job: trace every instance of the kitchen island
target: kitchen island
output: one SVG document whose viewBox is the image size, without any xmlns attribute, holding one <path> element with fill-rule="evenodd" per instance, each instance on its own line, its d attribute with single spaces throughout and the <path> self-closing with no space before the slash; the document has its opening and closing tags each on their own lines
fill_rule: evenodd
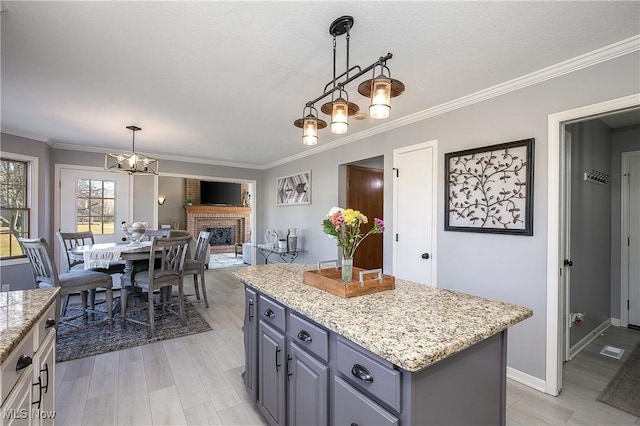
<svg viewBox="0 0 640 426">
<path fill-rule="evenodd" d="M 303 283 L 303 270 L 313 269 L 314 265 L 275 264 L 242 268 L 233 273 L 245 284 L 245 384 L 248 392 L 270 424 L 406 424 L 505 424 L 507 328 L 531 316 L 533 311 L 524 307 L 396 279 L 395 289 L 358 297 L 344 299 Z"/>
</svg>

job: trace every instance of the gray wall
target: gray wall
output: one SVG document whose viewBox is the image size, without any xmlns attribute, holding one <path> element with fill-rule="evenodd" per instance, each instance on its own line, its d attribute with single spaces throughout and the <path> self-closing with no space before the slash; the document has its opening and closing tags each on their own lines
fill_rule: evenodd
<svg viewBox="0 0 640 426">
<path fill-rule="evenodd" d="M 38 229 L 36 234 L 32 234 L 32 238 L 45 237 L 51 243 L 53 234 L 52 225 L 52 212 L 50 207 L 53 203 L 52 193 L 53 189 L 52 180 L 51 149 L 46 143 L 12 135 L 0 133 L 0 150 L 7 153 L 15 153 L 38 158 L 38 192 L 37 197 L 38 211 L 30 213 L 37 215 Z M 20 264 L 0 267 L 0 284 L 10 284 L 10 290 L 26 289 L 34 287 L 33 273 L 29 264 L 26 260 Z"/>
<path fill-rule="evenodd" d="M 611 181 L 611 215 L 612 219 L 611 234 L 611 317 L 620 319 L 621 293 L 621 207 L 622 169 L 622 153 L 633 151 L 640 151 L 640 125 L 612 130 Z"/>
<path fill-rule="evenodd" d="M 152 175 L 134 175 L 133 186 L 134 190 L 133 205 L 133 216 L 128 219 L 132 222 L 148 222 L 153 229 L 157 229 L 157 223 L 155 223 L 154 219 L 157 203 L 157 197 L 155 194 L 154 185 L 155 177 Z"/>
<path fill-rule="evenodd" d="M 547 221 L 547 156 L 548 114 L 559 112 L 640 92 L 638 56 L 637 52 L 479 103 L 354 142 L 268 170 L 257 191 L 262 196 L 257 200 L 259 209 L 258 236 L 264 233 L 265 228 L 283 228 L 295 226 L 307 235 L 305 259 L 310 262 L 338 257 L 335 242 L 322 233 L 320 225 L 329 208 L 339 203 L 338 165 L 377 156 L 384 155 L 385 187 L 385 223 L 389 225 L 384 234 L 384 270 L 392 274 L 392 159 L 393 149 L 438 139 L 438 185 L 437 250 L 438 286 L 523 305 L 533 308 L 534 316 L 509 330 L 508 366 L 543 380 L 545 376 Z M 445 232 L 442 206 L 444 195 L 444 153 L 527 138 L 535 137 L 534 233 L 532 237 L 451 232 Z M 277 207 L 275 203 L 275 178 L 312 169 L 312 204 L 304 206 Z M 402 96 L 393 100 L 402 103 Z"/>
<path fill-rule="evenodd" d="M 185 179 L 183 178 L 160 176 L 158 182 L 158 196 L 165 196 L 165 204 L 158 207 L 158 225 L 166 224 L 170 225 L 177 221 L 178 229 L 186 229 L 186 223 L 184 206 L 185 198 Z"/>
<path fill-rule="evenodd" d="M 611 202 L 611 185 L 592 183 L 584 180 L 584 172 L 594 170 L 610 174 L 611 160 L 611 131 L 601 120 L 591 120 L 566 126 L 566 130 L 571 133 L 571 210 L 570 257 L 572 261 L 570 285 L 570 312 L 585 312 L 584 322 L 573 326 L 570 330 L 570 346 L 574 345 L 605 321 L 610 318 L 611 268 L 611 210 L 609 206 Z"/>
</svg>

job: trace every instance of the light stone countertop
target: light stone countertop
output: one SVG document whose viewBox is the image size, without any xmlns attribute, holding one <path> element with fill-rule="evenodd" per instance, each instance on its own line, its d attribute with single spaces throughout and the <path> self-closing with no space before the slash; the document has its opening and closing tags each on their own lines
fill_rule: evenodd
<svg viewBox="0 0 640 426">
<path fill-rule="evenodd" d="M 44 289 L 37 289 L 17 291 L 0 292 L 0 363 L 4 362 L 8 357 L 11 352 L 29 332 L 56 299 L 59 289 L 57 288 L 48 288 Z"/>
<path fill-rule="evenodd" d="M 342 298 L 303 283 L 303 270 L 315 269 L 315 265 L 289 264 L 278 263 L 240 268 L 232 273 L 244 283 L 379 356 L 408 371 L 415 372 L 452 355 L 508 328 L 532 316 L 532 310 L 525 307 L 396 279 L 395 289 L 351 298 Z"/>
</svg>

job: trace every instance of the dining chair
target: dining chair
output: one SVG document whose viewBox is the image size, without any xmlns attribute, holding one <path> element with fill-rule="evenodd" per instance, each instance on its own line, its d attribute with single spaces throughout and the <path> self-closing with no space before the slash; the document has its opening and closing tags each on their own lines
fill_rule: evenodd
<svg viewBox="0 0 640 426">
<path fill-rule="evenodd" d="M 200 295 L 198 281 L 198 274 L 200 277 L 200 284 L 206 308 L 209 308 L 206 292 L 205 281 L 205 269 L 207 265 L 206 259 L 207 251 L 210 249 L 209 244 L 212 237 L 212 233 L 207 231 L 201 231 L 198 236 L 193 254 L 193 258 L 185 260 L 184 275 L 193 275 L 194 287 L 195 293 L 197 300 L 200 300 Z M 186 231 L 174 231 L 172 230 L 169 235 L 170 237 Z"/>
<path fill-rule="evenodd" d="M 67 272 L 84 271 L 84 259 L 77 257 L 72 257 L 69 252 L 74 248 L 79 246 L 95 244 L 94 235 L 92 231 L 74 232 L 65 232 L 57 231 L 56 235 L 62 246 L 63 251 L 67 264 Z M 101 272 L 109 274 L 122 274 L 126 266 L 121 262 L 110 262 L 107 268 L 90 268 L 91 271 Z M 89 307 L 94 310 L 95 302 L 95 290 L 89 290 Z M 65 315 L 69 298 L 67 294 L 62 301 L 62 315 Z"/>
<path fill-rule="evenodd" d="M 131 288 L 121 288 L 121 325 L 124 330 L 127 321 L 148 326 L 152 338 L 155 334 L 155 308 L 162 308 L 163 313 L 170 313 L 177 316 L 185 326 L 183 279 L 183 273 L 186 253 L 191 237 L 159 238 L 154 236 L 151 240 L 151 247 L 148 265 L 148 270 L 139 272 L 134 275 L 135 286 Z M 147 292 L 147 304 L 141 306 L 128 309 L 128 300 L 129 292 L 137 291 Z M 178 288 L 178 297 L 179 313 L 172 309 L 171 304 L 172 291 L 175 284 Z M 146 310 L 148 322 L 131 317 L 132 312 Z M 160 298 L 157 306 L 154 298 L 154 294 L 157 290 Z M 160 252 L 159 262 L 155 260 Z"/>
<path fill-rule="evenodd" d="M 88 313 L 106 314 L 104 312 L 95 310 L 87 307 L 88 291 L 100 288 L 106 288 L 106 307 L 109 326 L 112 330 L 113 320 L 112 307 L 113 303 L 112 288 L 112 280 L 110 275 L 106 273 L 88 270 L 68 272 L 59 275 L 49 246 L 45 238 L 32 239 L 18 238 L 19 243 L 30 262 L 37 288 L 47 288 L 56 287 L 60 288 L 60 296 L 64 297 L 74 293 L 81 293 L 83 312 L 83 320 L 86 325 L 88 321 Z M 56 324 L 60 324 L 61 301 L 58 297 L 56 304 Z"/>
</svg>

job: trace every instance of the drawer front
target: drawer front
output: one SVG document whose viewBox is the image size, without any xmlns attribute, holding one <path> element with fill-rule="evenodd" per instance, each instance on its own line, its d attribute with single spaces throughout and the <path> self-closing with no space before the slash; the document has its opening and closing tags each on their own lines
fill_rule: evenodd
<svg viewBox="0 0 640 426">
<path fill-rule="evenodd" d="M 400 409 L 400 391 L 401 393 L 400 380 L 401 376 L 400 372 L 389 367 L 373 359 L 370 355 L 360 351 L 345 342 L 342 338 L 337 339 L 337 369 L 352 383 L 357 387 L 365 390 L 375 396 L 398 412 Z"/>
<path fill-rule="evenodd" d="M 50 329 L 55 326 L 55 308 L 56 304 L 54 302 L 49 308 L 46 313 L 42 316 L 37 325 L 38 333 L 36 337 L 37 344 L 34 350 L 38 349 L 46 337 Z"/>
<path fill-rule="evenodd" d="M 1 389 L 2 393 L 1 397 L 3 402 L 5 400 L 16 383 L 24 373 L 32 369 L 27 368 L 30 363 L 22 363 L 26 367 L 19 370 L 16 370 L 17 366 L 22 355 L 26 355 L 32 360 L 34 353 L 34 346 L 33 331 L 30 331 L 21 341 L 16 348 L 12 350 L 9 356 L 2 365 L 2 385 Z"/>
<path fill-rule="evenodd" d="M 258 308 L 259 318 L 267 323 L 281 331 L 285 331 L 285 308 L 278 303 L 262 295 L 259 296 Z"/>
<path fill-rule="evenodd" d="M 312 323 L 306 319 L 290 313 L 289 316 L 289 321 L 288 336 L 298 345 L 328 363 L 329 354 L 328 349 L 328 331 Z"/>
<path fill-rule="evenodd" d="M 334 420 L 333 424 L 338 425 L 374 426 L 399 425 L 399 420 L 394 416 L 350 385 L 339 377 L 334 376 Z"/>
</svg>

